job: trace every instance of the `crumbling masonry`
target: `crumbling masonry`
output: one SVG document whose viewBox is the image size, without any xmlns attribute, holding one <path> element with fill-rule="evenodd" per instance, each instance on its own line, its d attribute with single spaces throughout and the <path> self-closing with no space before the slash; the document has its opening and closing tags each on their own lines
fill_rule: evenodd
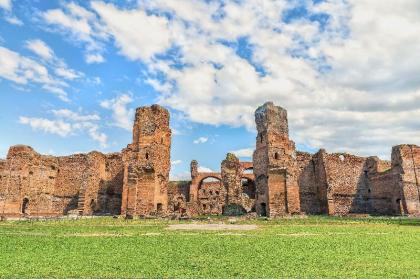
<svg viewBox="0 0 420 279">
<path fill-rule="evenodd" d="M 60 216 L 69 214 L 88 215 L 161 216 L 191 216 L 207 214 L 224 214 L 228 215 L 249 214 L 274 217 L 292 214 L 319 214 L 338 215 L 361 214 L 384 215 L 420 215 L 420 147 L 413 145 L 399 145 L 392 148 L 391 161 L 383 161 L 376 157 L 360 157 L 347 154 L 328 154 L 323 148 L 315 154 L 297 151 L 294 142 L 289 139 L 287 111 L 269 102 L 256 109 L 255 116 L 257 129 L 256 146 L 252 162 L 240 162 L 234 154 L 228 154 L 222 162 L 220 172 L 198 172 L 198 161 L 191 161 L 191 181 L 169 181 L 171 137 L 169 125 L 169 111 L 157 105 L 137 108 L 133 130 L 133 142 L 119 153 L 105 154 L 97 152 L 58 157 L 40 155 L 29 146 L 19 145 L 10 148 L 6 160 L 0 160 L 0 216 Z"/>
</svg>

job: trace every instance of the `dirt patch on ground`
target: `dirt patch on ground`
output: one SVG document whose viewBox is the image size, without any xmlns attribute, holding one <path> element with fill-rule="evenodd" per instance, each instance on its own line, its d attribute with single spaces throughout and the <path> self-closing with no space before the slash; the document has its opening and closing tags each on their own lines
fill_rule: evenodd
<svg viewBox="0 0 420 279">
<path fill-rule="evenodd" d="M 224 230 L 245 231 L 254 230 L 258 228 L 257 225 L 247 225 L 225 224 L 175 224 L 173 225 L 169 225 L 168 229 L 171 230 L 206 230 L 213 231 Z"/>
</svg>

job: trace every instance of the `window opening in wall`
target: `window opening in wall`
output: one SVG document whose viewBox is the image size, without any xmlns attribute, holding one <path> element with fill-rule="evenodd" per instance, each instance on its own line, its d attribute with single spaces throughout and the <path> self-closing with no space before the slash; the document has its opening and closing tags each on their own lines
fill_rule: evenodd
<svg viewBox="0 0 420 279">
<path fill-rule="evenodd" d="M 163 208 L 163 207 L 162 203 L 158 203 L 157 206 L 157 212 L 162 212 Z"/>
<path fill-rule="evenodd" d="M 150 159 L 149 158 L 149 154 L 147 152 L 145 155 L 146 160 Z"/>
<path fill-rule="evenodd" d="M 267 212 L 266 205 L 265 203 L 261 203 L 260 206 L 261 209 L 260 216 L 267 216 Z"/>
<path fill-rule="evenodd" d="M 275 152 L 275 156 L 274 156 L 277 161 L 279 158 L 279 153 L 277 152 Z"/>
<path fill-rule="evenodd" d="M 21 209 L 22 214 L 25 214 L 29 205 L 29 200 L 28 198 L 24 198 L 22 202 L 22 211 Z"/>
</svg>

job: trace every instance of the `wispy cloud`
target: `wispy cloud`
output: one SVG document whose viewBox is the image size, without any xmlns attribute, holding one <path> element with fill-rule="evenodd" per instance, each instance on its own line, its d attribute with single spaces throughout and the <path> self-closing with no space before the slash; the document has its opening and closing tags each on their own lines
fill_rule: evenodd
<svg viewBox="0 0 420 279">
<path fill-rule="evenodd" d="M 358 1 L 322 1 L 318 3 L 295 1 L 232 1 L 221 4 L 217 1 L 142 1 L 137 7 L 123 8 L 101 1 L 94 2 L 92 7 L 107 34 L 113 38 L 121 54 L 132 60 L 136 60 L 148 66 L 148 83 L 163 94 L 159 102 L 184 113 L 190 121 L 215 125 L 244 126 L 251 130 L 255 127 L 253 113 L 257 105 L 269 100 L 289 109 L 291 131 L 297 142 L 314 147 L 325 147 L 333 151 L 350 150 L 360 154 L 389 153 L 390 144 L 407 141 L 420 141 L 419 134 L 412 139 L 410 131 L 417 127 L 410 119 L 418 119 L 420 102 L 416 97 L 420 89 L 420 67 L 414 58 L 420 45 L 420 37 L 415 35 L 420 26 L 419 1 L 408 0 L 395 7 L 386 2 Z M 384 130 L 397 137 L 392 139 L 380 136 Z M 394 119 L 399 119 L 403 125 L 394 125 Z M 304 9 L 305 13 L 297 13 L 298 9 Z M 356 137 L 347 137 L 349 131 Z M 130 28 L 134 23 L 138 28 Z M 407 104 L 406 99 L 414 100 Z"/>
<path fill-rule="evenodd" d="M 25 47 L 33 52 L 42 58 L 48 60 L 50 60 L 54 58 L 54 52 L 46 43 L 39 39 L 33 39 L 35 40 L 30 40 L 26 41 L 25 46 Z"/>
<path fill-rule="evenodd" d="M 40 84 L 44 89 L 56 95 L 64 101 L 69 101 L 67 94 L 63 88 L 68 86 L 66 83 L 58 79 L 52 75 L 45 66 L 29 58 L 23 56 L 16 52 L 0 46 L 0 77 L 4 78 L 21 85 L 25 85 L 31 82 Z"/>
<path fill-rule="evenodd" d="M 79 44 L 84 43 L 86 51 L 85 59 L 87 63 L 103 63 L 105 60 L 102 54 L 105 50 L 104 44 L 99 41 L 107 38 L 107 34 L 104 31 L 95 14 L 81 6 L 80 6 L 73 2 L 63 4 L 63 9 L 53 9 L 42 12 L 41 17 L 42 21 L 48 26 L 48 30 L 59 33 L 63 33 L 67 35 L 69 39 Z"/>
<path fill-rule="evenodd" d="M 195 144 L 202 144 L 207 142 L 208 141 L 208 137 L 200 137 L 196 139 L 192 142 Z"/>
<path fill-rule="evenodd" d="M 254 150 L 254 148 L 244 148 L 246 149 L 242 149 L 231 151 L 232 153 L 239 157 L 243 157 L 252 158 Z"/>
<path fill-rule="evenodd" d="M 113 99 L 104 100 L 100 103 L 101 107 L 112 111 L 112 118 L 113 120 L 112 125 L 131 131 L 133 123 L 134 109 L 127 107 L 133 101 L 132 97 L 128 94 L 123 94 Z"/>
<path fill-rule="evenodd" d="M 182 163 L 182 160 L 173 160 L 175 161 L 171 161 L 171 165 L 176 166 L 174 165 L 178 165 Z"/>
<path fill-rule="evenodd" d="M 83 115 L 67 109 L 61 109 L 59 110 L 52 110 L 51 112 L 55 117 L 54 119 L 20 116 L 19 121 L 20 124 L 29 125 L 34 130 L 57 135 L 61 137 L 66 137 L 74 135 L 80 132 L 87 133 L 91 139 L 99 143 L 101 147 L 108 147 L 107 140 L 108 138 L 106 134 L 100 131 L 99 124 L 96 122 L 100 120 L 100 118 L 97 114 L 89 114 Z"/>
<path fill-rule="evenodd" d="M 10 0 L 0 0 L 0 8 L 4 9 L 8 11 L 10 11 L 12 8 L 12 1 Z"/>
</svg>

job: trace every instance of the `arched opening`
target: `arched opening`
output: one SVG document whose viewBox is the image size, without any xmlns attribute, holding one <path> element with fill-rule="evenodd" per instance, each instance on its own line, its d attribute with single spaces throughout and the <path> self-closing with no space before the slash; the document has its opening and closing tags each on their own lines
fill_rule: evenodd
<svg viewBox="0 0 420 279">
<path fill-rule="evenodd" d="M 221 214 L 221 208 L 220 204 L 221 200 L 220 194 L 223 193 L 223 186 L 220 178 L 216 177 L 208 176 L 210 177 L 204 177 L 200 182 L 198 186 L 199 191 L 198 194 L 198 200 L 204 213 L 207 214 Z"/>
<path fill-rule="evenodd" d="M 396 200 L 397 208 L 398 208 L 397 210 L 399 215 L 403 215 L 404 214 L 404 210 L 402 202 L 400 198 L 399 198 L 397 199 Z"/>
<path fill-rule="evenodd" d="M 260 143 L 264 142 L 263 141 L 263 136 L 264 135 L 260 134 Z"/>
<path fill-rule="evenodd" d="M 218 191 L 220 191 L 219 187 L 220 188 L 222 184 L 220 178 L 211 176 L 210 176 L 203 178 L 199 183 L 199 187 L 198 185 L 199 190 L 201 189 L 204 193 L 208 193 Z"/>
<path fill-rule="evenodd" d="M 243 174 L 253 174 L 253 168 L 251 167 L 243 170 Z"/>
<path fill-rule="evenodd" d="M 163 207 L 162 203 L 157 203 L 156 211 L 159 213 L 161 213 L 163 211 Z"/>
<path fill-rule="evenodd" d="M 248 196 L 249 198 L 254 199 L 255 199 L 256 191 L 256 187 L 254 181 L 248 178 L 242 178 L 241 181 L 242 188 L 242 192 Z"/>
<path fill-rule="evenodd" d="M 149 158 L 149 153 L 146 152 L 145 157 L 147 161 Z"/>
<path fill-rule="evenodd" d="M 90 204 L 90 208 L 92 213 L 96 212 L 95 211 L 96 204 L 94 199 L 91 199 Z"/>
<path fill-rule="evenodd" d="M 266 203 L 261 203 L 260 206 L 260 216 L 264 216 L 263 217 L 267 216 L 267 212 Z"/>
<path fill-rule="evenodd" d="M 27 211 L 29 204 L 29 200 L 28 198 L 24 198 L 22 202 L 22 206 L 21 210 L 22 214 L 26 214 L 27 212 Z"/>
<path fill-rule="evenodd" d="M 279 158 L 279 153 L 277 152 L 276 151 L 274 157 L 277 161 Z"/>
</svg>

